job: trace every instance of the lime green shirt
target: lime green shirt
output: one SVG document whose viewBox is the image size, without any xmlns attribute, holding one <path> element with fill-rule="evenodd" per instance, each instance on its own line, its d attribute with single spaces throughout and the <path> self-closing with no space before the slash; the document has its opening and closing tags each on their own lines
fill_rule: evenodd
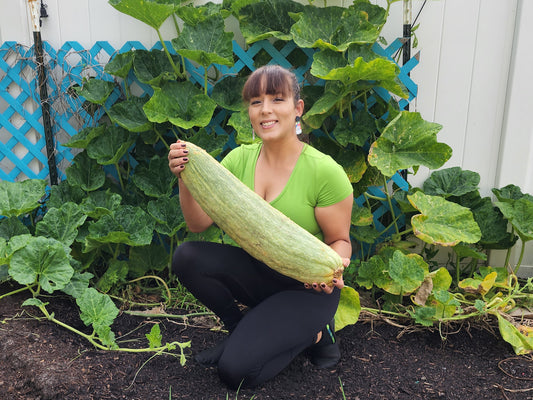
<svg viewBox="0 0 533 400">
<path fill-rule="evenodd" d="M 319 207 L 324 207 L 332 205 L 348 197 L 353 191 L 352 186 L 343 168 L 329 156 L 322 153 L 309 145 L 305 144 L 292 173 L 286 185 L 280 194 L 270 204 L 305 229 L 322 240 L 323 236 L 315 217 L 314 208 Z M 222 160 L 222 164 L 249 188 L 254 190 L 254 179 L 256 166 L 262 143 L 257 143 L 249 145 L 242 145 L 234 149 Z"/>
</svg>

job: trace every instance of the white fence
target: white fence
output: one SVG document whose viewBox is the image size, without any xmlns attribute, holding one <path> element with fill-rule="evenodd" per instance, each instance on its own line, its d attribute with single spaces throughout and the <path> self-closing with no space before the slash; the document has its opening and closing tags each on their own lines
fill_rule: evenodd
<svg viewBox="0 0 533 400">
<path fill-rule="evenodd" d="M 533 108 L 533 81 L 531 77 L 533 24 L 526 22 L 533 20 L 533 0 L 412 0 L 412 20 L 421 11 L 416 22 L 421 27 L 415 32 L 419 42 L 413 53 L 420 51 L 420 63 L 411 74 L 419 89 L 415 106 L 425 119 L 443 124 L 438 140 L 451 146 L 455 153 L 445 167 L 457 166 L 477 172 L 481 175 L 481 195 L 490 195 L 491 188 L 514 184 L 521 187 L 523 192 L 533 193 L 533 124 L 529 114 Z M 159 40 L 156 33 L 149 27 L 117 11 L 104 0 L 43 0 L 49 17 L 42 20 L 42 38 L 58 49 L 65 41 L 76 41 L 88 47 L 101 40 L 110 42 L 116 48 L 126 41 L 137 40 L 149 47 Z M 15 41 L 30 46 L 33 42 L 27 0 L 0 0 L 0 42 Z M 392 4 L 390 16 L 383 33 L 388 42 L 403 34 L 403 1 Z M 533 246 L 529 245 L 521 270 L 533 276 Z M 428 171 L 422 170 L 409 180 L 415 186 L 428 176 Z M 173 28 L 170 23 L 162 27 L 163 36 L 172 37 Z M 327 5 L 349 5 L 351 0 L 328 0 Z M 386 5 L 386 0 L 374 0 L 381 5 Z M 492 257 L 499 258 L 501 254 L 494 252 Z"/>
</svg>

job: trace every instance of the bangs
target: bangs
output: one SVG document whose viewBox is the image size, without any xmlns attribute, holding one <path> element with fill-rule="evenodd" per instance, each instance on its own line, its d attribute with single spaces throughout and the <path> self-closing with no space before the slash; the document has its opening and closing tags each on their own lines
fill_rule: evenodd
<svg viewBox="0 0 533 400">
<path fill-rule="evenodd" d="M 291 73 L 281 67 L 274 65 L 268 65 L 258 69 L 251 74 L 244 86 L 242 96 L 245 102 L 247 102 L 254 97 L 258 97 L 264 94 L 271 95 L 275 95 L 280 94 L 287 97 L 293 94 Z"/>
</svg>

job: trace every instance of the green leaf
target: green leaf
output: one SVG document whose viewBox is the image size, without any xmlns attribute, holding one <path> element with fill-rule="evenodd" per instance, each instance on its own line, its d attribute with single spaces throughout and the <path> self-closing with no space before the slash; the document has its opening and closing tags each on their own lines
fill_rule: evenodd
<svg viewBox="0 0 533 400">
<path fill-rule="evenodd" d="M 245 81 L 245 77 L 233 76 L 227 76 L 217 82 L 212 91 L 211 98 L 221 107 L 231 111 L 247 111 L 247 108 L 242 99 L 242 91 Z M 248 123 L 248 128 L 251 126 Z"/>
<path fill-rule="evenodd" d="M 352 209 L 351 220 L 351 224 L 357 226 L 368 226 L 372 224 L 373 220 L 373 215 L 370 209 L 366 207 L 360 207 L 354 202 Z"/>
<path fill-rule="evenodd" d="M 43 290 L 49 293 L 63 288 L 68 284 L 74 273 L 74 271 L 70 264 L 64 245 L 55 239 L 40 236 L 38 237 L 32 237 L 25 246 L 17 250 L 12 254 L 10 262 L 9 273 L 12 278 L 22 285 L 30 285 L 35 283 L 39 283 Z"/>
<path fill-rule="evenodd" d="M 133 68 L 136 76 L 140 82 L 159 87 L 167 81 L 171 81 L 176 79 L 176 73 L 165 52 L 161 50 L 136 50 L 133 62 Z M 171 56 L 175 64 L 179 64 L 179 57 L 175 56 Z"/>
<path fill-rule="evenodd" d="M 98 219 L 104 215 L 112 213 L 119 208 L 122 198 L 119 194 L 113 193 L 109 190 L 104 191 L 98 191 L 89 193 L 87 197 L 81 202 L 81 209 L 89 218 Z"/>
<path fill-rule="evenodd" d="M 405 255 L 400 251 L 398 250 L 394 252 L 393 256 L 389 261 L 388 273 L 391 277 L 401 288 L 401 293 L 405 295 L 412 293 L 421 285 L 424 280 L 426 269 L 427 271 L 427 265 L 421 256 L 416 254 L 411 254 Z"/>
<path fill-rule="evenodd" d="M 354 115 L 353 121 L 346 119 L 339 119 L 336 124 L 332 134 L 339 143 L 344 147 L 351 143 L 362 148 L 376 131 L 376 125 L 375 120 L 368 112 L 361 110 Z"/>
<path fill-rule="evenodd" d="M 228 122 L 228 125 L 233 127 L 236 131 L 235 140 L 237 144 L 250 144 L 254 142 L 251 125 L 250 119 L 247 111 L 243 110 L 244 111 L 236 112 L 232 113 L 230 118 Z M 257 137 L 256 140 L 260 140 Z"/>
<path fill-rule="evenodd" d="M 28 227 L 17 217 L 12 217 L 0 219 L 0 238 L 7 240 L 14 236 L 25 234 L 29 234 L 30 232 Z"/>
<path fill-rule="evenodd" d="M 168 166 L 168 159 L 155 156 L 149 162 L 148 168 L 145 164 L 139 164 L 136 168 L 132 179 L 136 186 L 144 192 L 148 196 L 159 198 L 163 196 L 170 196 L 177 181 L 177 177 L 173 175 Z"/>
<path fill-rule="evenodd" d="M 291 30 L 295 43 L 304 48 L 311 48 L 330 49 L 339 52 L 347 50 L 350 45 L 354 43 L 371 43 L 375 42 L 379 34 L 379 28 L 368 21 L 368 14 L 359 10 L 355 7 L 343 8 L 345 7 L 330 6 L 323 8 L 311 6 L 306 6 Z"/>
<path fill-rule="evenodd" d="M 87 152 L 80 153 L 75 156 L 71 165 L 66 170 L 67 180 L 70 185 L 74 186 L 78 186 L 85 191 L 89 192 L 101 188 L 105 182 L 105 173 L 101 166 L 97 164 L 97 162 L 88 156 Z"/>
<path fill-rule="evenodd" d="M 516 354 L 518 355 L 531 353 L 533 350 L 533 338 L 526 336 L 519 331 L 516 326 L 503 317 L 499 312 L 495 312 L 498 320 L 499 330 L 502 338 L 512 346 Z"/>
<path fill-rule="evenodd" d="M 7 217 L 15 216 L 14 217 L 29 213 L 40 206 L 40 200 L 45 196 L 46 182 L 45 180 L 35 179 L 30 179 L 18 182 L 0 181 L 0 215 Z"/>
<path fill-rule="evenodd" d="M 61 145 L 66 147 L 75 148 L 86 149 L 90 142 L 96 138 L 104 134 L 106 130 L 106 125 L 102 124 L 96 127 L 88 127 L 83 129 L 78 133 L 70 138 L 69 141 Z"/>
<path fill-rule="evenodd" d="M 190 81 L 184 82 L 168 82 L 160 88 L 156 88 L 153 97 L 144 105 L 144 110 L 148 119 L 153 122 L 162 123 L 168 121 L 177 126 L 186 129 L 196 126 L 201 127 L 205 127 L 210 123 L 216 104 L 210 97 L 204 94 L 195 86 Z"/>
<path fill-rule="evenodd" d="M 479 225 L 482 235 L 479 244 L 483 246 L 486 249 L 507 249 L 513 247 L 519 237 L 508 231 L 508 222 L 498 208 L 493 205 L 492 200 L 488 197 L 482 198 L 478 195 L 480 200 L 471 205 L 470 208 L 474 216 L 475 221 Z"/>
<path fill-rule="evenodd" d="M 80 96 L 84 97 L 88 101 L 95 104 L 103 105 L 109 96 L 113 91 L 116 83 L 95 78 L 91 78 L 84 82 L 82 87 L 74 87 L 75 92 Z"/>
<path fill-rule="evenodd" d="M 492 189 L 492 191 L 500 202 L 512 201 L 513 200 L 518 200 L 525 197 L 533 202 L 533 196 L 526 194 L 522 193 L 520 188 L 515 185 L 511 184 L 499 189 Z"/>
<path fill-rule="evenodd" d="M 112 288 L 121 283 L 125 281 L 128 273 L 128 263 L 125 261 L 111 260 L 109 266 L 104 274 L 99 279 L 96 284 L 96 288 L 103 293 L 107 293 Z"/>
<path fill-rule="evenodd" d="M 104 72 L 113 75 L 126 79 L 131 68 L 132 68 L 134 56 L 134 50 L 123 53 L 118 53 L 106 64 L 104 68 Z"/>
<path fill-rule="evenodd" d="M 145 334 L 145 335 L 149 342 L 149 348 L 152 349 L 156 348 L 161 347 L 162 343 L 162 336 L 158 322 L 152 326 L 152 327 L 149 334 Z"/>
<path fill-rule="evenodd" d="M 358 271 L 358 275 L 356 280 L 359 285 L 364 287 L 367 289 L 371 289 L 374 285 L 380 287 L 391 279 L 386 270 L 387 265 L 383 257 L 376 255 L 366 261 L 362 261 L 360 267 Z"/>
<path fill-rule="evenodd" d="M 50 303 L 45 303 L 40 300 L 41 299 L 35 298 L 28 298 L 30 299 L 26 299 L 22 304 L 22 306 L 28 306 L 43 307 Z"/>
<path fill-rule="evenodd" d="M 463 244 L 458 244 L 453 247 L 453 251 L 456 253 L 460 260 L 462 260 L 465 258 L 470 258 L 478 260 L 486 260 L 488 256 L 484 253 L 479 251 L 473 247 L 468 246 Z"/>
<path fill-rule="evenodd" d="M 87 153 L 89 157 L 96 160 L 101 165 L 108 165 L 117 164 L 120 159 L 126 154 L 130 146 L 134 143 L 136 138 L 135 135 L 123 128 L 114 125 L 107 127 L 105 134 L 98 137 L 89 144 L 87 148 Z"/>
<path fill-rule="evenodd" d="M 459 167 L 453 167 L 433 172 L 431 176 L 423 183 L 423 191 L 429 195 L 442 196 L 446 198 L 453 196 L 461 196 L 470 192 L 477 190 L 480 180 L 480 176 L 478 173 L 466 170 L 463 170 Z"/>
<path fill-rule="evenodd" d="M 338 331 L 342 329 L 346 326 L 355 324 L 359 318 L 361 308 L 359 296 L 358 292 L 353 288 L 348 286 L 344 286 L 341 291 L 340 296 L 339 304 L 335 316 L 335 330 Z"/>
<path fill-rule="evenodd" d="M 139 207 L 131 206 L 122 206 L 112 215 L 105 215 L 99 220 L 89 226 L 89 234 L 86 239 L 102 243 L 123 243 L 132 246 L 144 246 L 151 242 L 155 223 L 154 219 Z"/>
<path fill-rule="evenodd" d="M 200 147 L 210 154 L 211 156 L 216 158 L 222 153 L 223 149 L 226 144 L 228 140 L 228 136 L 222 135 L 215 136 L 207 133 L 206 129 L 202 128 L 195 133 L 193 137 L 189 138 L 190 142 Z"/>
<path fill-rule="evenodd" d="M 231 66 L 234 64 L 233 55 L 233 33 L 229 32 L 224 32 L 224 21 L 221 15 L 213 15 L 193 26 L 185 24 L 179 37 L 172 40 L 172 44 L 177 53 L 198 63 L 206 69 L 212 64 L 217 64 Z"/>
<path fill-rule="evenodd" d="M 176 13 L 186 24 L 194 26 L 201 22 L 205 21 L 207 19 L 211 16 L 221 14 L 222 10 L 222 4 L 215 4 L 210 2 L 202 6 L 190 4 L 184 5 L 176 9 Z"/>
<path fill-rule="evenodd" d="M 110 327 L 114 320 L 118 315 L 119 311 L 109 296 L 99 292 L 93 288 L 87 288 L 81 296 L 76 299 L 76 303 L 80 309 L 80 319 L 88 326 L 92 324 L 95 329 L 98 325 L 100 327 Z"/>
<path fill-rule="evenodd" d="M 165 20 L 175 12 L 176 6 L 173 2 L 163 2 L 156 0 L 109 0 L 109 4 L 119 11 L 132 17 L 146 24 L 155 29 L 159 29 Z"/>
<path fill-rule="evenodd" d="M 8 260 L 7 251 L 7 239 L 0 237 L 0 266 L 6 264 L 7 264 Z M 1 276 L 0 278 L 1 280 Z"/>
<path fill-rule="evenodd" d="M 520 237 L 522 241 L 526 242 L 532 240 L 533 240 L 533 199 L 524 196 L 517 200 L 496 202 L 495 204 L 509 221 Z"/>
<path fill-rule="evenodd" d="M 437 196 L 428 196 L 421 192 L 417 192 L 408 196 L 410 203 L 422 213 L 411 217 L 411 223 L 413 227 L 414 233 L 417 237 L 430 244 L 437 244 L 445 246 L 454 246 L 460 242 L 471 243 L 477 243 L 481 237 L 481 232 L 473 217 L 472 212 L 466 208 Z"/>
<path fill-rule="evenodd" d="M 82 273 L 78 272 L 74 272 L 74 274 L 71 279 L 69 283 L 62 289 L 63 292 L 71 296 L 76 299 L 82 295 L 89 286 L 90 281 L 94 276 L 90 273 L 86 272 Z"/>
<path fill-rule="evenodd" d="M 174 236 L 179 230 L 185 226 L 185 221 L 181 209 L 178 196 L 172 197 L 161 197 L 156 200 L 153 200 L 148 203 L 147 210 L 150 215 L 157 221 L 155 228 L 156 231 L 162 234 L 170 236 Z"/>
<path fill-rule="evenodd" d="M 61 208 L 50 208 L 41 221 L 36 224 L 36 235 L 54 238 L 68 247 L 70 247 L 78 235 L 78 227 L 84 223 L 87 217 L 87 215 L 82 212 L 80 206 L 71 202 L 67 202 L 61 206 Z"/>
<path fill-rule="evenodd" d="M 241 7 L 237 13 L 240 29 L 247 44 L 249 44 L 272 37 L 287 41 L 292 39 L 291 28 L 294 22 L 290 14 L 302 12 L 305 6 L 291 0 L 263 0 Z"/>
<path fill-rule="evenodd" d="M 195 233 L 189 232 L 186 237 L 184 241 L 206 241 L 220 243 L 222 242 L 222 230 L 215 225 L 211 225 L 208 229 L 204 231 L 199 233 Z"/>
<path fill-rule="evenodd" d="M 390 177 L 400 170 L 423 165 L 431 169 L 438 169 L 451 157 L 452 151 L 448 145 L 436 142 L 436 135 L 441 128 L 439 124 L 424 121 L 419 113 L 402 111 L 389 123 L 380 136 L 371 146 L 368 157 L 370 165 L 377 167 L 384 175 Z"/>
<path fill-rule="evenodd" d="M 424 307 L 415 307 L 414 312 L 409 310 L 408 309 L 409 314 L 413 317 L 415 322 L 424 326 L 432 326 L 434 322 L 436 313 L 437 311 L 435 307 L 422 306 Z"/>
<path fill-rule="evenodd" d="M 134 247 L 130 248 L 129 257 L 128 273 L 130 277 L 135 278 L 141 277 L 150 271 L 161 271 L 168 266 L 169 259 L 168 252 L 163 246 L 152 243 L 146 246 Z"/>
<path fill-rule="evenodd" d="M 143 132 L 152 129 L 153 123 L 148 120 L 143 109 L 144 104 L 148 101 L 147 97 L 142 98 L 136 97 L 129 98 L 131 99 L 115 103 L 108 111 L 108 115 L 112 121 L 130 132 Z"/>
<path fill-rule="evenodd" d="M 63 180 L 57 185 L 51 185 L 51 191 L 50 196 L 47 202 L 48 208 L 60 208 L 62 204 L 67 202 L 71 202 L 79 204 L 86 198 L 86 193 L 78 186 L 71 185 L 67 180 Z"/>
<path fill-rule="evenodd" d="M 339 80 L 345 87 L 344 91 L 354 93 L 368 88 L 369 81 L 372 81 L 372 86 L 380 86 L 401 97 L 407 98 L 408 94 L 399 82 L 397 78 L 399 71 L 399 67 L 393 62 L 387 59 L 376 56 L 374 59 L 367 61 L 362 57 L 358 57 L 350 65 L 342 55 L 331 50 L 324 50 L 314 54 L 314 59 L 311 70 L 311 74 L 319 78 L 327 80 Z"/>
</svg>

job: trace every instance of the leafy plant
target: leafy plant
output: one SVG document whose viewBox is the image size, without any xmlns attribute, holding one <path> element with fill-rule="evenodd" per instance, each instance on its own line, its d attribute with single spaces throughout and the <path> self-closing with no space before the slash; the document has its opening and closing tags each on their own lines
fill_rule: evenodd
<svg viewBox="0 0 533 400">
<path fill-rule="evenodd" d="M 173 0 L 109 0 L 110 5 L 156 29 L 163 50 L 134 50 L 114 56 L 106 66 L 103 79 L 91 78 L 73 92 L 105 111 L 97 126 L 88 126 L 63 145 L 81 150 L 65 173 L 68 179 L 46 193 L 44 180 L 13 184 L 0 181 L 0 251 L 0 279 L 13 279 L 33 294 L 26 304 L 38 307 L 46 317 L 58 323 L 40 298 L 41 292 L 62 291 L 76 298 L 82 320 L 93 327 L 93 334 L 83 336 L 99 347 L 115 348 L 114 336 L 109 327 L 117 310 L 110 300 L 129 279 L 147 278 L 175 283 L 169 267 L 174 248 L 182 241 L 196 239 L 234 243 L 215 226 L 200 235 L 187 232 L 175 191 L 176 179 L 167 168 L 166 154 L 170 143 L 179 138 L 198 144 L 216 157 L 222 157 L 231 146 L 253 142 L 248 117 L 239 96 L 249 70 L 272 61 L 272 56 L 260 50 L 249 67 L 243 67 L 231 49 L 239 50 L 224 22 L 228 17 L 237 20 L 247 47 L 261 42 L 265 48 L 282 49 L 287 45 L 296 48 L 285 60 L 302 76 L 302 96 L 305 101 L 304 132 L 313 146 L 333 157 L 344 167 L 354 188 L 358 204 L 353 209 L 351 235 L 362 246 L 344 277 L 347 283 L 359 290 L 371 290 L 382 310 L 362 309 L 399 318 L 409 318 L 422 325 L 439 325 L 452 321 L 491 315 L 498 321 L 502 336 L 519 353 L 532 350 L 531 336 L 508 313 L 521 307 L 531 307 L 532 280 L 523 283 L 516 278 L 526 242 L 532 239 L 532 197 L 511 186 L 494 191 L 498 201 L 478 195 L 478 174 L 453 168 L 434 172 L 421 188 L 411 188 L 400 176 L 423 166 L 440 169 L 452 155 L 451 147 L 436 140 L 441 125 L 423 120 L 418 113 L 400 110 L 398 99 L 409 97 L 399 78 L 399 65 L 374 51 L 391 4 L 398 0 L 388 0 L 385 8 L 360 0 L 347 7 L 305 5 L 289 0 L 228 0 L 220 4 L 192 5 Z M 337 328 L 356 322 L 361 308 L 358 293 L 350 287 L 343 290 L 337 318 Z M 522 244 L 520 262 L 512 268 L 484 266 L 488 249 L 511 249 L 519 238 Z M 177 35 L 166 42 L 159 27 L 169 18 L 173 19 Z M 159 349 L 157 331 L 149 336 L 151 350 Z M 435 258 L 451 247 L 446 264 Z M 148 95 L 136 95 L 133 86 L 141 86 Z"/>
</svg>

